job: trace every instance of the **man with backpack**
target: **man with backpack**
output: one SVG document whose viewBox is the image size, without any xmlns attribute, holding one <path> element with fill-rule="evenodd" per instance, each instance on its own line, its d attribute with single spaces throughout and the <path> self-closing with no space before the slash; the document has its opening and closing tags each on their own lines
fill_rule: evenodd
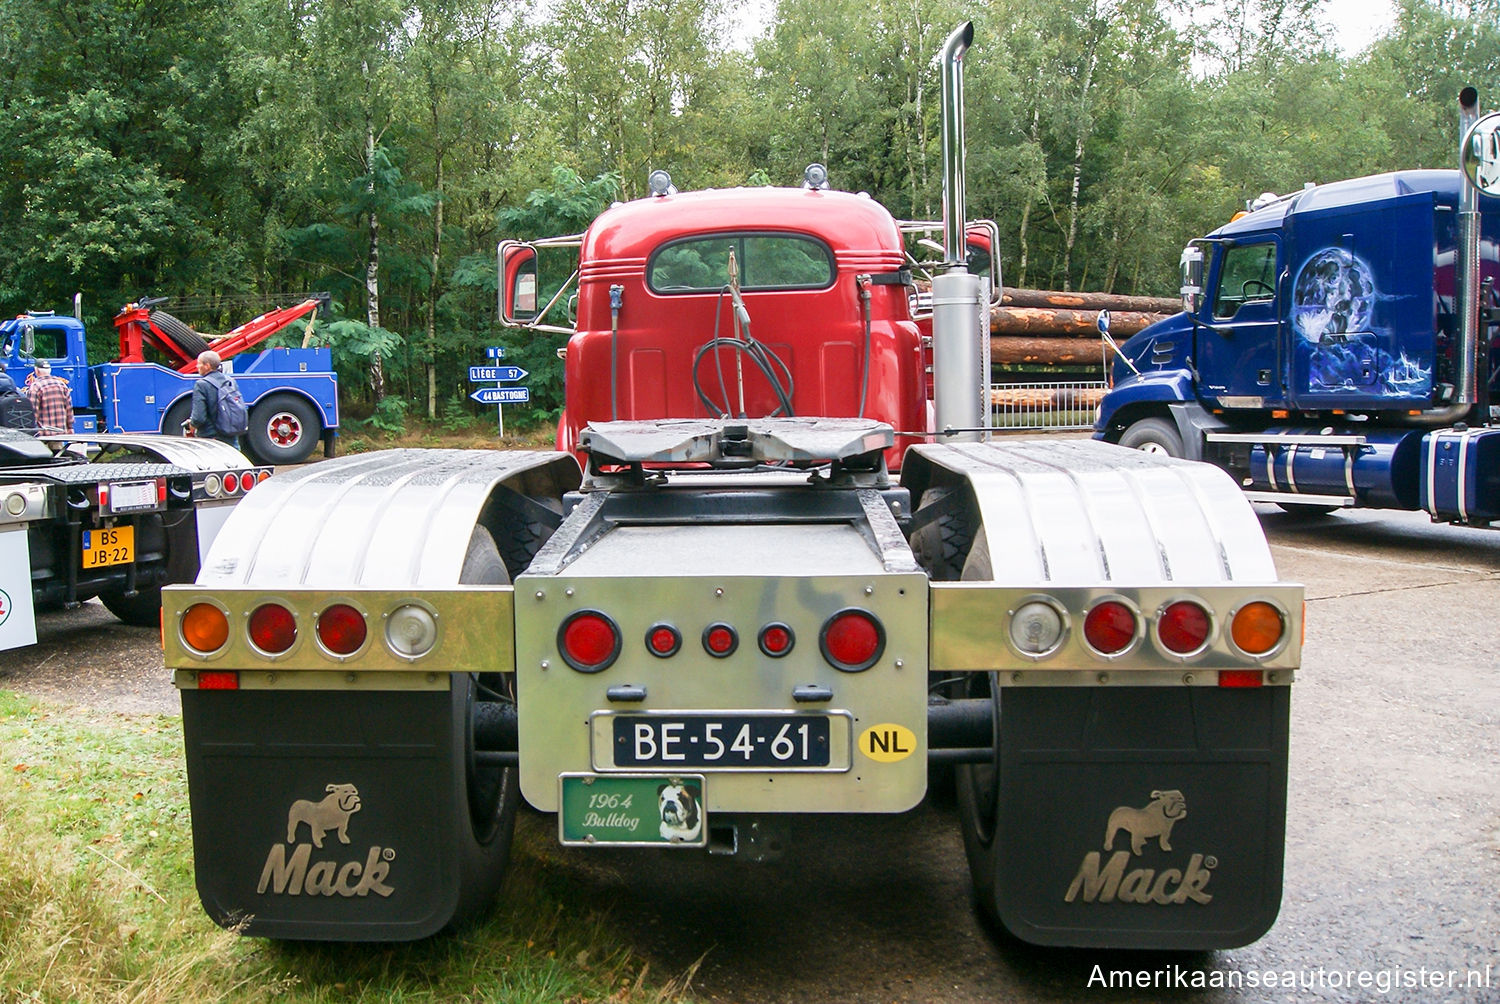
<svg viewBox="0 0 1500 1004">
<path fill-rule="evenodd" d="M 209 349 L 197 357 L 197 369 L 200 378 L 194 385 L 190 418 L 187 423 L 193 436 L 205 438 L 215 438 L 239 449 L 239 436 L 248 431 L 248 414 L 243 397 L 234 379 L 223 372 L 221 357 L 215 352 Z"/>
</svg>

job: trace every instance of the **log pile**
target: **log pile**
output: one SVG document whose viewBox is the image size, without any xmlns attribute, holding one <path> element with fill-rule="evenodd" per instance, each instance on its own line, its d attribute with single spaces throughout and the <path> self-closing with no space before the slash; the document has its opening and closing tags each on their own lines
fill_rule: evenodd
<svg viewBox="0 0 1500 1004">
<path fill-rule="evenodd" d="M 1114 357 L 1098 336 L 1096 325 L 1100 310 L 1110 310 L 1112 336 L 1120 343 L 1149 325 L 1180 310 L 1180 303 L 1171 299 L 1104 294 L 1012 289 L 1005 289 L 1001 305 L 991 309 L 991 359 L 994 364 L 1040 364 L 1076 368 L 1100 368 L 1104 360 Z"/>
</svg>

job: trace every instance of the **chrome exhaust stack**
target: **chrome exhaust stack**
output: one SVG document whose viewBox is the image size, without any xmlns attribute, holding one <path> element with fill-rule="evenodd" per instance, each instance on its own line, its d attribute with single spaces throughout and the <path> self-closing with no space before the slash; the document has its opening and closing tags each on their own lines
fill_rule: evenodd
<svg viewBox="0 0 1500 1004">
<path fill-rule="evenodd" d="M 941 51 L 942 72 L 943 239 L 945 272 L 933 280 L 933 352 L 935 429 L 938 442 L 976 442 L 986 438 L 989 424 L 987 291 L 983 277 L 969 274 L 966 264 L 965 157 L 962 60 L 973 39 L 973 22 L 965 22 L 951 33 Z"/>
<path fill-rule="evenodd" d="M 1477 365 L 1478 361 L 1480 298 L 1480 224 L 1478 208 L 1478 189 L 1466 176 L 1462 164 L 1465 142 L 1479 117 L 1478 94 L 1474 86 L 1467 86 L 1459 93 L 1460 181 L 1461 189 L 1458 223 L 1458 246 L 1455 264 L 1456 308 L 1458 315 L 1458 343 L 1456 355 L 1455 404 L 1472 405 L 1478 402 Z"/>
</svg>

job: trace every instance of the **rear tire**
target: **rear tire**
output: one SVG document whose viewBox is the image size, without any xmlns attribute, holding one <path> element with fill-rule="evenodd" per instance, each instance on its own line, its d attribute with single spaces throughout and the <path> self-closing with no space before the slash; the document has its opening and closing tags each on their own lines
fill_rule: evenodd
<svg viewBox="0 0 1500 1004">
<path fill-rule="evenodd" d="M 1312 517 L 1321 517 L 1329 515 L 1343 507 L 1328 505 L 1322 505 L 1299 503 L 1286 503 L 1278 502 L 1277 505 L 1286 513 L 1297 516 Z"/>
<path fill-rule="evenodd" d="M 960 503 L 911 535 L 910 544 L 917 561 L 936 581 L 951 581 L 959 579 L 974 541 L 976 523 L 974 511 L 955 495 L 964 489 L 949 487 L 934 487 L 923 492 L 917 512 L 952 500 Z"/>
<path fill-rule="evenodd" d="M 1185 457 L 1185 452 L 1182 437 L 1173 423 L 1163 418 L 1153 417 L 1140 420 L 1129 426 L 1119 440 L 1120 445 L 1154 454 L 1160 454 L 1178 458 Z"/>
<path fill-rule="evenodd" d="M 520 797 L 518 769 L 478 763 L 474 735 L 475 703 L 488 700 L 514 700 L 514 675 L 498 674 L 456 674 L 453 679 L 455 714 L 461 715 L 466 800 L 470 824 L 470 839 L 461 850 L 462 888 L 459 904 L 449 927 L 458 928 L 483 916 L 491 906 L 505 877 Z M 492 533 L 481 525 L 472 532 L 459 580 L 462 585 L 505 585 L 511 582 Z"/>
<path fill-rule="evenodd" d="M 162 421 L 161 431 L 163 435 L 183 436 L 182 424 L 191 416 L 191 398 L 190 396 L 171 405 L 164 414 Z"/>
<path fill-rule="evenodd" d="M 103 605 L 121 621 L 131 626 L 152 628 L 160 626 L 161 596 L 161 587 L 141 588 L 134 597 L 127 598 L 120 592 L 100 593 L 99 598 Z"/>
<path fill-rule="evenodd" d="M 999 732 L 1000 714 L 999 689 L 993 685 L 993 673 L 968 673 L 964 685 L 964 697 L 988 697 L 992 700 L 995 731 L 991 742 L 996 759 L 988 764 L 960 764 L 955 766 L 955 785 L 959 819 L 975 902 L 984 916 L 998 923 L 996 840 L 998 825 L 999 787 Z"/>
<path fill-rule="evenodd" d="M 299 463 L 307 459 L 318 445 L 322 434 L 322 423 L 315 408 L 306 400 L 293 394 L 277 393 L 263 398 L 250 410 L 249 427 L 242 441 L 256 463 L 272 465 L 286 465 Z"/>
</svg>

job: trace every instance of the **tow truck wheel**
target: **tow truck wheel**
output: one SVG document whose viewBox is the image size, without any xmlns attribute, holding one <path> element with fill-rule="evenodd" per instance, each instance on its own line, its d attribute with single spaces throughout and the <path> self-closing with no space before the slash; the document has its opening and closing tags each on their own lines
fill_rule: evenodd
<svg viewBox="0 0 1500 1004">
<path fill-rule="evenodd" d="M 986 763 L 956 765 L 955 784 L 961 829 L 975 899 L 983 915 L 998 921 L 996 839 L 999 801 L 999 771 L 998 767 L 1000 707 L 999 692 L 991 673 L 969 673 L 964 685 L 963 697 L 991 699 L 993 706 L 993 718 L 996 730 L 992 745 L 997 760 Z"/>
<path fill-rule="evenodd" d="M 191 409 L 191 396 L 177 402 L 168 408 L 163 416 L 161 430 L 163 435 L 183 436 L 183 423 L 190 417 Z"/>
<path fill-rule="evenodd" d="M 121 591 L 101 593 L 99 598 L 103 605 L 120 620 L 126 624 L 138 627 L 159 627 L 162 600 L 160 587 L 141 588 L 134 597 L 126 598 Z"/>
<path fill-rule="evenodd" d="M 1120 445 L 1150 453 L 1182 458 L 1185 454 L 1182 438 L 1175 426 L 1167 419 L 1153 417 L 1140 420 L 1129 426 L 1119 440 Z"/>
<path fill-rule="evenodd" d="M 479 917 L 491 906 L 505 875 L 519 801 L 519 777 L 516 768 L 480 762 L 474 739 L 475 703 L 487 701 L 514 703 L 514 674 L 456 674 L 453 679 L 455 714 L 461 714 L 466 795 L 471 837 L 461 851 L 462 887 L 460 901 L 450 925 L 455 928 Z M 474 528 L 459 578 L 460 584 L 506 585 L 511 581 L 492 534 L 482 526 Z"/>
<path fill-rule="evenodd" d="M 307 459 L 319 443 L 322 433 L 322 424 L 315 409 L 304 399 L 292 394 L 281 393 L 269 395 L 257 403 L 251 411 L 248 430 L 243 440 L 258 463 L 275 465 L 296 464 Z"/>
</svg>

